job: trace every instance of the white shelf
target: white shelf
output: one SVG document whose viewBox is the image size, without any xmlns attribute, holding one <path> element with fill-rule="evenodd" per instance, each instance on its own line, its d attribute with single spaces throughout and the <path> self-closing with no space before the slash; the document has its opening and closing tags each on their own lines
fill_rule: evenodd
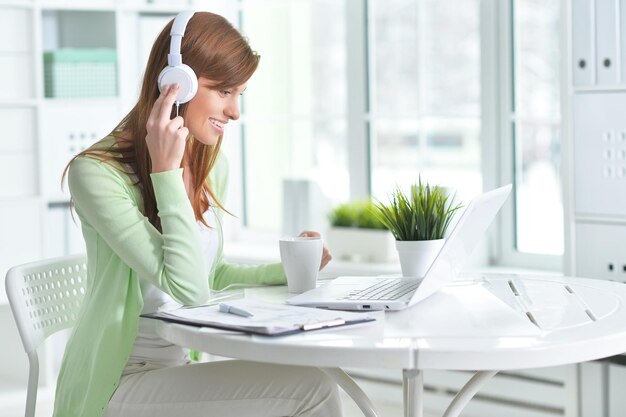
<svg viewBox="0 0 626 417">
<path fill-rule="evenodd" d="M 14 50 L 8 51 L 4 50 L 0 50 L 0 57 L 13 57 L 18 56 L 29 55 L 33 52 L 29 50 Z"/>
<path fill-rule="evenodd" d="M 577 222 L 593 223 L 602 224 L 626 224 L 626 217 L 620 216 L 602 216 L 594 215 L 576 214 L 573 219 Z"/>
<path fill-rule="evenodd" d="M 192 9 L 195 6 L 181 0 L 180 4 L 165 3 L 161 4 L 157 3 L 127 2 L 114 3 L 106 1 L 92 1 L 86 2 L 84 1 L 70 2 L 59 0 L 44 0 L 37 3 L 43 10 L 89 11 L 109 11 L 107 12 L 121 11 L 176 14 L 182 10 Z"/>
<path fill-rule="evenodd" d="M 589 86 L 581 86 L 573 88 L 573 93 L 598 93 L 607 92 L 611 93 L 620 92 L 626 92 L 626 84 L 617 84 L 615 85 Z"/>
<path fill-rule="evenodd" d="M 0 107 L 36 107 L 38 103 L 38 100 L 34 98 L 30 99 L 0 99 Z"/>
<path fill-rule="evenodd" d="M 97 97 L 75 98 L 47 98 L 43 99 L 43 105 L 47 108 L 70 108 L 73 106 L 79 106 L 81 107 L 99 105 L 110 106 L 114 107 L 120 105 L 121 101 L 120 96 L 112 96 L 110 97 Z"/>
<path fill-rule="evenodd" d="M 188 4 L 181 3 L 180 5 L 162 4 L 131 4 L 133 3 L 119 5 L 119 9 L 122 11 L 130 11 L 151 13 L 176 14 L 183 10 L 193 9 L 194 7 Z"/>
<path fill-rule="evenodd" d="M 44 10 L 60 10 L 83 11 L 105 11 L 109 12 L 116 10 L 116 4 L 106 1 L 78 1 L 74 2 L 66 1 L 59 1 L 56 0 L 52 1 L 40 1 L 36 3 Z"/>
<path fill-rule="evenodd" d="M 33 0 L 0 0 L 0 7 L 3 6 L 12 7 L 27 8 L 31 8 L 33 5 Z"/>
<path fill-rule="evenodd" d="M 35 203 L 40 202 L 43 200 L 38 196 L 25 196 L 23 197 L 0 197 L 0 204 L 5 204 L 26 203 Z"/>
</svg>

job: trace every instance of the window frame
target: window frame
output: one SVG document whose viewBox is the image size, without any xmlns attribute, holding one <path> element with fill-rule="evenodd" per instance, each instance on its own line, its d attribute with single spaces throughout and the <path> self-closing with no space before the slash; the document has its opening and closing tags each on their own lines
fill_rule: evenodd
<svg viewBox="0 0 626 417">
<path fill-rule="evenodd" d="M 494 22 L 494 38 L 501 40 L 495 50 L 496 56 L 494 60 L 496 66 L 495 71 L 499 85 L 500 97 L 496 105 L 499 109 L 497 117 L 490 122 L 496 124 L 499 135 L 500 141 L 492 140 L 500 145 L 497 152 L 500 162 L 497 177 L 499 184 L 513 184 L 513 191 L 510 198 L 501 211 L 499 224 L 497 242 L 494 246 L 493 256 L 494 264 L 555 271 L 563 271 L 563 255 L 536 254 L 520 252 L 517 248 L 516 241 L 516 176 L 518 153 L 519 148 L 516 138 L 515 131 L 518 118 L 514 111 L 515 78 L 514 67 L 514 41 L 514 0 L 503 2 L 495 0 L 490 0 L 493 8 L 493 12 L 497 17 Z M 560 33 L 563 26 L 563 13 L 561 12 Z M 490 121 L 486 118 L 484 122 L 486 126 Z M 563 74 L 561 64 L 560 73 Z"/>
</svg>

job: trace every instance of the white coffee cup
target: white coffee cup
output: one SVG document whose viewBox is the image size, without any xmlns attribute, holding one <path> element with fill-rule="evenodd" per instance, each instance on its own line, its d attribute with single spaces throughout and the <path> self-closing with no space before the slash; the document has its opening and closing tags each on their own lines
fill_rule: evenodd
<svg viewBox="0 0 626 417">
<path fill-rule="evenodd" d="M 323 251 L 323 243 L 321 238 L 317 237 L 291 237 L 279 239 L 279 244 L 281 260 L 287 279 L 288 288 L 288 292 L 293 293 L 301 293 L 315 288 Z"/>
</svg>

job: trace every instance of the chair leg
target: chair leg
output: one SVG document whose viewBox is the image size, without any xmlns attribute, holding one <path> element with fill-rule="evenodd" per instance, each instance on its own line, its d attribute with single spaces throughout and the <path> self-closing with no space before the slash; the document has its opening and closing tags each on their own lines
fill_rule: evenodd
<svg viewBox="0 0 626 417">
<path fill-rule="evenodd" d="M 25 417 L 35 417 L 35 412 L 36 404 L 38 387 L 39 371 L 39 364 L 38 357 L 36 352 L 32 353 L 28 353 L 29 365 L 29 373 L 27 393 L 25 413 Z"/>
<path fill-rule="evenodd" d="M 319 368 L 336 381 L 337 383 L 353 400 L 366 417 L 378 417 L 378 415 L 373 404 L 369 398 L 360 387 L 349 375 L 339 368 Z"/>
</svg>

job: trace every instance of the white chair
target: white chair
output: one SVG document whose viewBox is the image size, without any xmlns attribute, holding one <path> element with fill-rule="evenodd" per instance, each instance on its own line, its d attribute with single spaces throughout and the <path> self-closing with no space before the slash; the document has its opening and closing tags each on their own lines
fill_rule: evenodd
<svg viewBox="0 0 626 417">
<path fill-rule="evenodd" d="M 13 267 L 8 271 L 5 284 L 8 298 L 29 362 L 29 373 L 25 417 L 34 417 L 35 411 L 39 378 L 39 362 L 37 349 L 46 338 L 59 331 L 73 326 L 85 292 L 87 268 L 86 256 L 81 254 L 34 262 Z"/>
</svg>

